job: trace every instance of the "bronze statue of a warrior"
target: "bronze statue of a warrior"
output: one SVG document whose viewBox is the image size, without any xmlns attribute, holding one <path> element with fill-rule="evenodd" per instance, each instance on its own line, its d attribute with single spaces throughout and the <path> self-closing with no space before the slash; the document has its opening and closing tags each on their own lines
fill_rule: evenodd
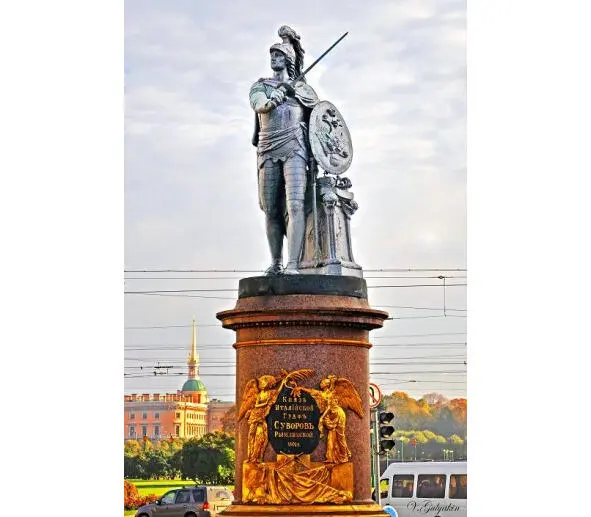
<svg viewBox="0 0 591 517">
<path fill-rule="evenodd" d="M 283 41 L 270 46 L 270 58 L 273 77 L 260 79 L 252 85 L 250 92 L 250 103 L 256 114 L 253 143 L 257 148 L 257 162 L 260 206 L 266 217 L 266 232 L 272 259 L 272 263 L 266 271 L 266 275 L 297 274 L 304 243 L 306 223 L 304 202 L 307 183 L 307 172 L 309 165 L 308 122 L 311 110 L 319 101 L 316 94 L 301 75 L 304 51 L 300 43 L 300 37 L 289 26 L 282 26 L 278 32 Z M 288 261 L 283 270 L 283 235 L 287 236 Z"/>
</svg>

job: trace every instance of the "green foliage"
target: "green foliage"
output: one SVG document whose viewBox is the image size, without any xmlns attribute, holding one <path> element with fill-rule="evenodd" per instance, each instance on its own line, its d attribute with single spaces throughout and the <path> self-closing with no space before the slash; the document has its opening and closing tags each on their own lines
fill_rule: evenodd
<svg viewBox="0 0 591 517">
<path fill-rule="evenodd" d="M 454 434 L 455 435 L 450 436 L 449 440 L 450 442 L 451 443 L 455 445 L 462 445 L 464 444 L 464 440 L 460 437 Z"/>
<path fill-rule="evenodd" d="M 146 474 L 151 478 L 157 478 L 163 475 L 170 476 L 169 454 L 162 450 L 155 449 L 148 452 L 146 456 Z"/>
<path fill-rule="evenodd" d="M 234 437 L 225 433 L 216 432 L 206 434 L 202 438 L 188 440 L 183 446 L 180 469 L 182 477 L 191 479 L 197 482 L 207 484 L 224 484 L 233 483 L 234 479 L 235 443 Z"/>
<path fill-rule="evenodd" d="M 170 452 L 171 444 L 174 451 L 174 445 L 163 441 L 156 444 L 156 446 L 146 439 L 139 442 L 135 440 L 128 440 L 125 445 L 124 454 L 124 476 L 127 480 L 131 478 L 138 479 L 158 479 L 163 477 L 172 478 L 180 474 L 180 470 L 178 464 L 173 461 L 174 453 Z"/>
</svg>

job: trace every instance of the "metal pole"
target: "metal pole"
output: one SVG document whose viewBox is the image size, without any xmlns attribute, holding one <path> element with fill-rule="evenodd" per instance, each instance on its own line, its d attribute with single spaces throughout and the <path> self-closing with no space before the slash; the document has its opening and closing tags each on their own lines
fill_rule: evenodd
<svg viewBox="0 0 591 517">
<path fill-rule="evenodd" d="M 370 409 L 370 457 L 371 479 L 371 483 L 374 488 L 375 486 L 375 478 L 374 457 L 374 441 L 373 420 L 374 414 L 373 409 Z"/>
<path fill-rule="evenodd" d="M 380 479 L 379 452 L 380 452 L 379 445 L 379 434 L 377 414 L 377 410 L 374 410 L 373 422 L 374 426 L 375 447 L 374 456 L 374 467 L 376 483 L 375 482 L 376 490 L 376 503 L 381 506 Z"/>
</svg>

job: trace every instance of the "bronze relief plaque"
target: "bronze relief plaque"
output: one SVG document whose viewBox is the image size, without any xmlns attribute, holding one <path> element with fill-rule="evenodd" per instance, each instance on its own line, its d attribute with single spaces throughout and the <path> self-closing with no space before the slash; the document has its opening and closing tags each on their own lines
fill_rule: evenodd
<svg viewBox="0 0 591 517">
<path fill-rule="evenodd" d="M 270 444 L 276 453 L 291 455 L 312 453 L 318 445 L 320 432 L 319 431 L 320 409 L 312 396 L 304 391 L 295 395 L 289 386 L 284 386 L 280 392 L 267 417 L 268 437 Z"/>
</svg>

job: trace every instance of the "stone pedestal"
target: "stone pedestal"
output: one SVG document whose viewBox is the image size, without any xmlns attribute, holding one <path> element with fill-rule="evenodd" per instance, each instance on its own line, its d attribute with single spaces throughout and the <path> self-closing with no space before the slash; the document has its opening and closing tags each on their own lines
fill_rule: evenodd
<svg viewBox="0 0 591 517">
<path fill-rule="evenodd" d="M 306 206 L 308 210 L 306 214 L 306 237 L 300 264 L 298 269 L 301 274 L 350 276 L 363 277 L 362 267 L 355 262 L 353 256 L 350 221 L 358 206 L 354 199 L 353 193 L 348 190 L 351 186 L 351 181 L 347 178 L 326 175 L 317 179 L 317 193 L 316 197 L 317 217 L 317 228 L 315 228 L 314 215 L 312 208 L 313 194 L 310 188 L 307 193 Z"/>
<path fill-rule="evenodd" d="M 255 277 L 242 279 L 239 284 L 239 297 L 234 309 L 217 313 L 223 327 L 236 331 L 236 401 L 239 408 L 247 381 L 266 375 L 278 375 L 282 369 L 288 371 L 310 369 L 314 372 L 302 385 L 317 387 L 321 380 L 331 375 L 350 380 L 361 397 L 362 418 L 347 409 L 346 440 L 352 454 L 351 461 L 338 467 L 352 477 L 352 500 L 344 504 L 267 504 L 245 503 L 246 490 L 242 487 L 244 472 L 252 467 L 246 463 L 248 443 L 248 424 L 245 418 L 238 423 L 236 439 L 236 501 L 223 514 L 244 516 L 281 515 L 365 515 L 369 516 L 386 515 L 371 499 L 370 474 L 370 415 L 368 395 L 369 371 L 369 331 L 381 327 L 388 314 L 371 308 L 368 304 L 365 279 L 353 277 L 318 275 L 285 275 L 274 277 Z M 325 464 L 326 440 L 321 441 L 307 460 L 312 465 Z M 277 461 L 277 455 L 269 443 L 260 466 Z"/>
</svg>

